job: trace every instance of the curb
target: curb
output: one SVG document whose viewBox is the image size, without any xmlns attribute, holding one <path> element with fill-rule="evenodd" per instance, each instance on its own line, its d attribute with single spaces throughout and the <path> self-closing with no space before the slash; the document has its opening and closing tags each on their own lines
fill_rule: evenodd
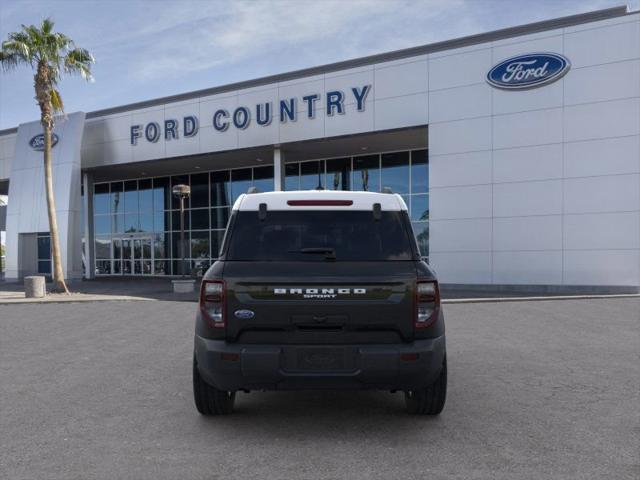
<svg viewBox="0 0 640 480">
<path fill-rule="evenodd" d="M 0 305 L 31 304 L 50 304 L 73 303 L 101 302 L 114 301 L 156 301 L 156 299 L 144 297 L 122 296 L 107 296 L 103 297 L 79 298 L 78 297 L 60 298 L 49 298 L 45 297 L 41 299 L 36 298 L 32 299 L 23 298 L 7 299 L 0 299 Z"/>
<path fill-rule="evenodd" d="M 603 294 L 597 295 L 576 295 L 554 296 L 542 296 L 520 297 L 506 297 L 484 298 L 472 298 L 450 299 L 443 299 L 441 303 L 445 304 L 485 303 L 523 302 L 528 301 L 543 301 L 566 300 L 600 299 L 625 298 L 640 298 L 640 294 L 613 294 L 609 295 Z"/>
</svg>

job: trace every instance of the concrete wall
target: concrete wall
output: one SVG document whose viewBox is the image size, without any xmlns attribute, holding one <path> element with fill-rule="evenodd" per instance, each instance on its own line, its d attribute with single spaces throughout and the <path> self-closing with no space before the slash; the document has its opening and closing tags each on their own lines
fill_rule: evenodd
<svg viewBox="0 0 640 480">
<path fill-rule="evenodd" d="M 0 181 L 9 179 L 15 152 L 16 134 L 11 134 L 0 136 Z"/>
<path fill-rule="evenodd" d="M 25 260 L 21 258 L 20 234 L 25 234 L 49 231 L 44 179 L 43 152 L 32 149 L 29 143 L 31 138 L 43 131 L 39 121 L 19 125 L 15 146 L 15 159 L 12 163 L 9 188 L 9 200 L 7 208 L 6 261 L 6 279 L 20 278 Z M 63 270 L 68 279 L 82 278 L 82 249 L 80 233 L 80 185 L 80 173 L 81 169 L 80 152 L 85 117 L 85 113 L 74 113 L 57 122 L 54 132 L 59 136 L 59 141 L 53 149 L 53 172 L 55 201 L 62 254 Z M 36 250 L 27 249 L 35 254 Z"/>
<path fill-rule="evenodd" d="M 429 62 L 430 228 L 430 258 L 442 281 L 450 283 L 639 286 L 640 276 L 640 15 L 625 17 L 551 31 L 430 55 Z M 523 91 L 495 90 L 484 81 L 489 68 L 506 58 L 523 53 L 548 52 L 562 53 L 573 63 L 570 72 L 562 79 L 544 87 Z"/>
</svg>

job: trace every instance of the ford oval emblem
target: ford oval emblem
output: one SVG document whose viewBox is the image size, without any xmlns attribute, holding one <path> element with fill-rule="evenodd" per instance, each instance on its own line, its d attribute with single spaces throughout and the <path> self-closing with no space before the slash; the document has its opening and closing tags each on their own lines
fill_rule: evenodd
<svg viewBox="0 0 640 480">
<path fill-rule="evenodd" d="M 251 310 L 246 309 L 242 309 L 240 310 L 236 310 L 234 313 L 235 316 L 240 319 L 250 319 L 254 317 L 255 313 Z"/>
<path fill-rule="evenodd" d="M 534 88 L 548 84 L 560 78 L 566 74 L 570 68 L 571 64 L 567 58 L 559 54 L 553 53 L 533 53 L 518 56 L 507 59 L 494 66 L 487 74 L 487 82 L 494 87 L 509 90 L 514 90 Z"/>
<path fill-rule="evenodd" d="M 44 134 L 38 134 L 31 138 L 29 144 L 31 148 L 37 151 L 44 151 L 45 145 Z M 59 137 L 54 133 L 52 133 L 52 140 L 51 144 L 52 148 L 58 143 Z"/>
</svg>

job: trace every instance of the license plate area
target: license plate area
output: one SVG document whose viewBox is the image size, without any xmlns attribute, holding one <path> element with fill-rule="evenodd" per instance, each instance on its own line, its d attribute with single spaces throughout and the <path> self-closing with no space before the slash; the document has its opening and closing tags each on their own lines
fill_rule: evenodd
<svg viewBox="0 0 640 480">
<path fill-rule="evenodd" d="M 319 372 L 336 371 L 344 371 L 349 369 L 350 365 L 347 356 L 347 350 L 344 348 L 322 347 L 304 347 L 295 349 L 295 357 L 293 369 L 300 371 L 315 371 Z"/>
</svg>

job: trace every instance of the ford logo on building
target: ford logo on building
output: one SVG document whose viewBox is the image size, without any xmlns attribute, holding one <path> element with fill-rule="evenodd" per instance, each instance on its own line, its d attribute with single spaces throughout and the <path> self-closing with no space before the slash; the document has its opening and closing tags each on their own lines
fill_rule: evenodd
<svg viewBox="0 0 640 480">
<path fill-rule="evenodd" d="M 494 87 L 502 89 L 513 90 L 535 88 L 548 84 L 560 78 L 566 74 L 570 68 L 571 64 L 567 58 L 559 54 L 551 53 L 533 53 L 531 54 L 521 55 L 507 59 L 493 67 L 487 74 L 487 82 Z"/>
<path fill-rule="evenodd" d="M 38 134 L 31 138 L 29 144 L 34 150 L 39 151 L 44 151 L 45 145 L 44 134 Z M 52 149 L 58 142 L 60 138 L 54 133 L 52 133 L 51 144 Z"/>
</svg>

